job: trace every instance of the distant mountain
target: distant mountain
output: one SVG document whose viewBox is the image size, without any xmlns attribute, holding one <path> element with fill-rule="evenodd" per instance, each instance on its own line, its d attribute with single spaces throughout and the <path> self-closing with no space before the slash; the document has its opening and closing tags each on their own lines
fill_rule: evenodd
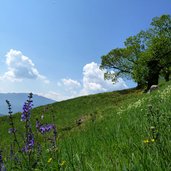
<svg viewBox="0 0 171 171">
<path fill-rule="evenodd" d="M 0 116 L 3 115 L 8 114 L 8 107 L 6 103 L 6 100 L 9 100 L 12 106 L 12 109 L 13 113 L 20 112 L 22 112 L 22 108 L 24 103 L 28 98 L 28 94 L 26 93 L 0 93 Z M 54 103 L 56 101 L 43 97 L 44 96 L 34 95 L 33 93 L 33 102 L 34 106 L 32 107 L 36 107 L 48 104 Z"/>
</svg>

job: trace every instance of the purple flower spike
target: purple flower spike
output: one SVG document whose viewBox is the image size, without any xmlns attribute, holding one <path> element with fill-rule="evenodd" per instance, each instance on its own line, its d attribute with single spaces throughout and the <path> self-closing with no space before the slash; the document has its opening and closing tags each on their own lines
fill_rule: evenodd
<svg viewBox="0 0 171 171">
<path fill-rule="evenodd" d="M 36 119 L 36 128 L 38 129 L 41 125 L 38 119 Z"/>
<path fill-rule="evenodd" d="M 29 133 L 31 134 L 28 134 L 28 139 L 26 143 L 25 147 L 22 148 L 23 153 L 24 152 L 27 152 L 31 150 L 34 146 L 34 139 L 33 134 Z"/>
<path fill-rule="evenodd" d="M 54 125 L 50 124 L 46 124 L 48 125 L 43 125 L 39 127 L 39 131 L 43 134 L 50 131 L 52 128 L 53 130 Z"/>
<path fill-rule="evenodd" d="M 36 127 L 38 131 L 42 134 L 43 134 L 50 131 L 50 130 L 54 129 L 55 126 L 52 124 L 44 124 L 44 125 L 39 122 L 37 118 L 36 123 Z"/>
<path fill-rule="evenodd" d="M 21 121 L 25 121 L 29 119 L 30 119 L 30 111 L 32 108 L 32 103 L 30 102 L 25 102 L 23 106 L 23 112 L 21 116 Z"/>
<path fill-rule="evenodd" d="M 3 152 L 0 150 L 0 171 L 6 171 L 6 169 L 3 162 L 2 155 L 1 153 Z"/>
<path fill-rule="evenodd" d="M 2 156 L 1 152 L 3 151 L 0 151 L 0 163 L 3 163 Z"/>
</svg>

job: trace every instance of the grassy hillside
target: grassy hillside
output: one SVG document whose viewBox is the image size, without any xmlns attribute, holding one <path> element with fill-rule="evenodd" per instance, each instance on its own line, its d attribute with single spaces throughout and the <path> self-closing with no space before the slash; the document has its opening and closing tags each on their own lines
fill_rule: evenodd
<svg viewBox="0 0 171 171">
<path fill-rule="evenodd" d="M 52 123 L 53 121 L 54 123 L 53 118 L 55 118 L 55 124 L 57 125 L 59 132 L 62 131 L 69 130 L 76 126 L 76 121 L 83 117 L 85 121 L 86 121 L 97 116 L 98 120 L 101 116 L 102 118 L 102 113 L 108 109 L 116 108 L 117 107 L 123 103 L 123 101 L 133 98 L 133 93 L 135 96 L 139 95 L 139 91 L 133 89 L 128 90 L 119 91 L 115 92 L 105 93 L 94 95 L 86 96 L 60 102 L 58 102 L 48 105 L 35 108 L 32 110 L 32 114 L 31 118 L 34 126 L 36 118 L 41 118 L 41 115 L 45 116 L 44 117 L 43 122 Z M 5 116 L 1 117 L 0 118 L 0 136 L 5 138 L 2 138 L 1 145 L 6 144 L 8 136 L 6 135 L 9 127 L 9 117 Z M 21 120 L 21 115 L 22 114 L 18 113 L 14 115 L 14 119 L 15 125 L 21 132 L 22 134 L 22 129 L 20 129 L 21 125 L 20 118 Z M 33 105 L 34 103 L 34 94 L 33 96 Z M 22 113 L 22 108 L 21 111 Z M 9 138 L 10 140 L 10 135 Z"/>
<path fill-rule="evenodd" d="M 171 170 L 170 160 L 171 156 L 170 146 L 171 148 L 171 129 L 170 125 L 171 119 L 171 88 L 170 83 L 162 85 L 157 91 L 150 94 L 145 94 L 139 91 L 133 89 L 81 97 L 36 108 L 32 110 L 31 118 L 32 122 L 32 127 L 35 128 L 35 122 L 36 118 L 40 118 L 43 113 L 44 116 L 43 123 L 54 123 L 57 125 L 58 131 L 57 147 L 52 150 L 45 143 L 48 139 L 48 134 L 43 137 L 38 137 L 39 142 L 43 142 L 41 159 L 36 167 L 36 170 L 141 170 L 148 170 L 152 171 L 165 170 Z M 3 149 L 4 161 L 8 168 L 10 167 L 7 161 L 11 139 L 11 135 L 9 133 L 8 135 L 9 121 L 8 117 L 0 117 L 0 138 L 1 136 L 0 148 Z M 22 138 L 24 127 L 20 120 L 20 113 L 15 114 L 14 122 L 17 129 L 17 136 Z"/>
</svg>

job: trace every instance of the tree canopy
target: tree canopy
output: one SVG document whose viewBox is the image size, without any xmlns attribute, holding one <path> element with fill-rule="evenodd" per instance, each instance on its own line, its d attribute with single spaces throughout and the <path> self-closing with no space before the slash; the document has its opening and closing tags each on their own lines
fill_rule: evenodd
<svg viewBox="0 0 171 171">
<path fill-rule="evenodd" d="M 159 76 L 164 77 L 167 82 L 171 73 L 171 15 L 161 15 L 163 16 L 153 18 L 149 29 L 144 31 L 140 31 L 137 35 L 128 37 L 123 44 L 126 45 L 122 48 L 116 48 L 112 50 L 106 55 L 102 56 L 101 60 L 102 59 L 100 68 L 106 71 L 104 75 L 105 79 L 111 79 L 114 83 L 118 77 L 124 77 L 132 79 L 138 84 L 138 87 L 146 86 L 148 90 L 153 84 L 158 84 Z"/>
</svg>

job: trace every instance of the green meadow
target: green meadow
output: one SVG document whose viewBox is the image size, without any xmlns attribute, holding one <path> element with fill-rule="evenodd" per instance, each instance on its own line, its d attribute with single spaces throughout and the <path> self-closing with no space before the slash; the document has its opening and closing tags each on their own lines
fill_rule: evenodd
<svg viewBox="0 0 171 171">
<path fill-rule="evenodd" d="M 10 127 L 8 116 L 0 117 L 0 147 L 2 151 L 3 161 L 7 170 L 28 170 L 47 171 L 45 170 L 54 171 L 60 170 L 73 171 L 116 171 L 167 171 L 171 170 L 171 103 L 171 82 L 159 84 L 159 88 L 151 93 L 145 93 L 141 90 L 131 89 L 86 96 L 55 103 L 45 106 L 34 108 L 31 112 L 31 118 L 32 128 L 35 133 L 35 145 L 38 141 L 41 145 L 41 154 L 37 162 L 34 166 L 34 157 L 38 158 L 34 152 L 34 150 L 29 154 L 34 156 L 30 161 L 28 166 L 27 158 L 23 159 L 24 155 L 17 151 L 18 147 L 14 146 L 14 157 L 10 158 L 10 149 L 13 137 L 8 131 Z M 57 138 L 55 148 L 50 148 L 48 142 L 52 133 L 50 132 L 43 135 L 36 134 L 36 118 L 40 119 L 42 123 L 54 123 L 57 128 Z M 13 114 L 14 125 L 16 129 L 16 133 L 18 140 L 22 145 L 24 130 L 23 122 L 20 121 L 21 113 Z M 26 167 L 18 167 L 19 163 Z M 34 94 L 33 96 L 33 105 L 34 103 Z M 18 157 L 16 162 L 15 156 Z"/>
</svg>

